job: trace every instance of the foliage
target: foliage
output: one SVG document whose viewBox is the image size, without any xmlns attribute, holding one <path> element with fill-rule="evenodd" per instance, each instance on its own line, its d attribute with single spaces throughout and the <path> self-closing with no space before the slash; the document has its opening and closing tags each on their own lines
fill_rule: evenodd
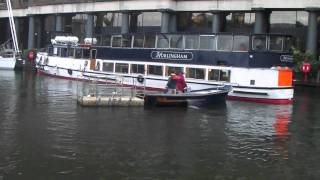
<svg viewBox="0 0 320 180">
<path fill-rule="evenodd" d="M 294 48 L 293 51 L 294 68 L 294 72 L 300 74 L 302 74 L 302 66 L 304 62 L 307 62 L 311 64 L 311 71 L 309 74 L 310 77 L 316 77 L 318 72 L 320 69 L 320 61 L 317 60 L 316 56 L 310 53 L 305 53 L 298 49 Z"/>
</svg>

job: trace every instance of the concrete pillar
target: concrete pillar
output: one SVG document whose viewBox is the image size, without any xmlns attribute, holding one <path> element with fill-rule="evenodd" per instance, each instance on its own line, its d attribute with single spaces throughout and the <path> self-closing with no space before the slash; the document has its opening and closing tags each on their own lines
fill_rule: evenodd
<svg viewBox="0 0 320 180">
<path fill-rule="evenodd" d="M 37 23 L 36 30 L 36 46 L 37 48 L 41 48 L 42 37 L 43 31 L 44 27 L 43 29 L 44 22 L 43 22 L 44 20 L 42 16 L 38 16 L 35 20 L 36 20 L 36 25 Z"/>
<path fill-rule="evenodd" d="M 255 20 L 254 29 L 254 33 L 268 33 L 269 27 L 269 19 L 270 13 L 266 11 L 262 10 L 260 10 L 255 12 Z"/>
<path fill-rule="evenodd" d="M 219 12 L 215 12 L 213 13 L 212 24 L 212 33 L 217 33 L 221 32 L 223 24 L 222 19 L 223 14 Z"/>
<path fill-rule="evenodd" d="M 309 11 L 308 24 L 307 38 L 306 47 L 306 52 L 310 53 L 314 55 L 317 55 L 317 43 L 318 39 L 317 20 L 318 15 L 316 11 Z"/>
<path fill-rule="evenodd" d="M 6 39 L 5 37 L 6 40 L 12 39 L 11 32 L 10 24 L 9 19 L 9 17 L 6 21 L 6 33 L 5 35 Z"/>
<path fill-rule="evenodd" d="M 87 20 L 85 26 L 85 33 L 86 37 L 93 37 L 93 32 L 94 18 L 93 14 L 87 14 Z"/>
<path fill-rule="evenodd" d="M 138 21 L 138 17 L 140 13 L 134 12 L 135 13 L 131 13 L 130 16 L 130 25 L 129 32 L 135 32 L 137 31 Z"/>
<path fill-rule="evenodd" d="M 169 31 L 169 26 L 170 16 L 169 12 L 165 11 L 162 12 L 161 23 L 161 33 L 168 33 Z"/>
<path fill-rule="evenodd" d="M 14 18 L 15 27 L 16 33 L 18 44 L 19 46 L 19 44 L 20 40 L 19 42 L 20 34 L 20 22 L 18 18 Z"/>
<path fill-rule="evenodd" d="M 122 12 L 122 23 L 121 30 L 121 34 L 124 34 L 129 33 L 129 12 Z"/>
<path fill-rule="evenodd" d="M 97 16 L 96 23 L 96 27 L 100 27 L 99 28 L 103 27 L 103 21 L 105 13 L 96 13 L 96 18 Z"/>
<path fill-rule="evenodd" d="M 64 18 L 64 24 L 63 22 L 64 26 L 63 31 L 67 33 L 72 33 L 72 22 L 73 14 L 65 14 L 63 20 Z"/>
<path fill-rule="evenodd" d="M 34 16 L 29 16 L 29 22 L 28 37 L 28 49 L 30 49 L 34 48 L 34 44 L 35 40 L 34 41 L 35 27 L 35 20 Z"/>
<path fill-rule="evenodd" d="M 63 31 L 63 27 L 61 26 L 63 26 L 62 19 L 62 15 L 58 14 L 57 16 L 56 14 L 55 30 L 59 32 Z"/>
<path fill-rule="evenodd" d="M 177 32 L 177 17 L 176 13 L 170 13 L 170 15 L 169 19 L 170 17 L 169 22 L 169 32 L 173 33 Z"/>
<path fill-rule="evenodd" d="M 5 25 L 6 24 L 5 28 L 6 28 L 5 32 L 7 32 L 3 35 L 5 36 L 5 41 L 11 40 L 13 40 L 13 38 L 11 33 L 10 22 L 8 17 L 6 20 L 6 21 Z M 7 44 L 7 48 L 13 49 L 13 43 L 9 43 L 11 44 Z M 10 41 L 12 42 L 14 41 Z"/>
</svg>

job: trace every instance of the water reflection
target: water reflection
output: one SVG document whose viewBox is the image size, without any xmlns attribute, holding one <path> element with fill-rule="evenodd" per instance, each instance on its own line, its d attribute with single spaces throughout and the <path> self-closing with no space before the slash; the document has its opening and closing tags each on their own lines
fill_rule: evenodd
<svg viewBox="0 0 320 180">
<path fill-rule="evenodd" d="M 276 119 L 274 125 L 273 124 L 275 131 L 275 137 L 278 139 L 283 139 L 288 138 L 289 134 L 290 135 L 289 131 L 288 126 L 291 120 L 292 108 L 291 104 L 290 106 L 283 106 L 277 110 L 276 109 L 275 115 L 276 113 Z"/>
<path fill-rule="evenodd" d="M 274 157 L 279 158 L 279 154 L 283 158 L 287 158 L 287 144 L 290 139 L 289 124 L 291 120 L 292 110 L 292 105 L 274 105 L 260 104 L 237 102 L 228 103 L 228 114 L 227 131 L 226 131 L 229 140 L 230 152 L 233 156 L 246 159 L 263 161 L 265 162 L 273 159 Z"/>
<path fill-rule="evenodd" d="M 16 109 L 17 93 L 19 86 L 17 82 L 11 80 L 15 77 L 15 73 L 11 71 L 0 71 L 0 84 L 1 82 L 0 89 L 0 127 L 0 180 L 1 178 L 1 172 L 5 171 L 9 171 L 15 168 L 18 162 L 16 157 L 20 152 L 16 150 L 17 146 L 17 141 L 16 136 L 18 127 L 17 126 L 17 122 L 11 120 L 17 117 L 17 114 L 15 113 Z"/>
</svg>

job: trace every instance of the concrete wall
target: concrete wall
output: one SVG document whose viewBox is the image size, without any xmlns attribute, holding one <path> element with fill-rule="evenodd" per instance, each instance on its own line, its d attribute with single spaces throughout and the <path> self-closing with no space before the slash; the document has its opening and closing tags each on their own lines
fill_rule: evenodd
<svg viewBox="0 0 320 180">
<path fill-rule="evenodd" d="M 164 9 L 169 9 L 175 11 L 213 11 L 217 10 L 232 11 L 248 11 L 259 8 L 282 9 L 303 10 L 306 8 L 320 8 L 320 0 L 290 0 L 290 4 L 287 0 L 53 0 L 29 0 L 29 5 L 27 6 L 24 0 L 17 0 L 13 5 L 15 9 L 13 13 L 16 16 L 26 16 L 36 14 L 46 14 L 69 13 L 109 11 L 141 10 L 147 10 L 154 11 Z M 0 17 L 7 17 L 6 10 L 0 10 Z"/>
<path fill-rule="evenodd" d="M 320 1 L 318 0 L 252 0 L 252 7 L 255 8 L 260 8 L 258 7 L 277 9 L 282 9 L 295 8 L 302 9 L 310 7 L 320 7 Z"/>
<path fill-rule="evenodd" d="M 28 4 L 26 0 L 11 0 L 12 8 L 19 9 L 23 8 L 27 8 L 28 6 Z M 0 0 L 0 10 L 5 9 L 6 9 L 6 0 Z"/>
</svg>

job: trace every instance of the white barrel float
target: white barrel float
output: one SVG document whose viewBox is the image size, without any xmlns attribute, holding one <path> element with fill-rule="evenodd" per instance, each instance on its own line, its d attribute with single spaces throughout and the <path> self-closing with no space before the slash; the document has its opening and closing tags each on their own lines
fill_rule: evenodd
<svg viewBox="0 0 320 180">
<path fill-rule="evenodd" d="M 85 44 L 97 44 L 97 39 L 95 38 L 85 38 L 84 41 Z"/>
<path fill-rule="evenodd" d="M 57 36 L 53 39 L 51 39 L 51 43 L 54 44 L 78 44 L 79 40 L 79 38 L 75 36 Z"/>
</svg>

